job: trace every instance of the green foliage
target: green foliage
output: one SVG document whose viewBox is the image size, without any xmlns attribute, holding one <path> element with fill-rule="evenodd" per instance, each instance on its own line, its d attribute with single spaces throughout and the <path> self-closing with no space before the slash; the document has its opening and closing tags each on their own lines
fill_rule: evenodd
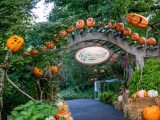
<svg viewBox="0 0 160 120">
<path fill-rule="evenodd" d="M 91 89 L 81 91 L 81 90 L 78 89 L 78 87 L 69 87 L 69 88 L 60 92 L 59 95 L 62 99 L 67 100 L 78 99 L 85 98 L 90 99 L 94 98 L 94 93 L 93 89 L 89 88 Z"/>
<path fill-rule="evenodd" d="M 150 59 L 146 62 L 144 68 L 143 66 L 142 81 L 141 80 L 139 85 L 140 75 L 140 70 L 138 70 L 134 72 L 133 73 L 133 74 L 130 81 L 129 80 L 130 90 L 130 94 L 132 94 L 137 91 L 137 84 L 138 86 L 138 90 L 139 90 L 143 89 L 147 91 L 152 89 L 154 90 L 158 90 L 156 91 L 160 92 L 159 83 L 160 85 L 160 64 L 158 64 L 157 59 L 153 59 L 155 58 L 151 59 Z"/>
<path fill-rule="evenodd" d="M 47 102 L 36 102 L 30 101 L 26 103 L 26 104 L 15 107 L 11 113 L 12 114 L 8 116 L 7 119 L 8 120 L 43 120 L 47 117 L 55 114 L 57 110 L 57 107 L 54 105 L 50 104 Z"/>
<path fill-rule="evenodd" d="M 114 104 L 114 103 L 117 99 L 118 98 L 118 94 L 113 92 L 114 91 L 106 91 L 108 92 L 104 92 L 99 95 L 99 97 L 100 101 L 108 104 Z"/>
</svg>

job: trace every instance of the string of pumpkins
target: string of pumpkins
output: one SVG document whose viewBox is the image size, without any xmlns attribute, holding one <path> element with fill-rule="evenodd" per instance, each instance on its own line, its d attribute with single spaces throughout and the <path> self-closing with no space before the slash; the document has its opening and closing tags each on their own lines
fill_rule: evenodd
<svg viewBox="0 0 160 120">
<path fill-rule="evenodd" d="M 113 29 L 123 34 L 124 36 L 129 37 L 130 37 L 133 42 L 134 40 L 134 43 L 138 42 L 139 45 L 145 45 L 147 41 L 147 44 L 148 46 L 152 46 L 156 45 L 156 40 L 152 37 L 150 37 L 150 38 L 146 40 L 146 38 L 144 37 L 140 37 L 138 33 L 132 33 L 131 29 L 129 28 L 125 28 L 123 23 L 122 22 L 116 23 L 116 21 L 112 20 L 110 20 L 108 24 L 108 28 L 111 29 Z M 145 19 L 145 17 L 138 14 L 133 13 L 129 13 L 126 18 L 126 21 L 130 24 L 131 24 L 136 27 L 144 28 L 148 26 L 148 21 L 146 17 Z M 62 37 L 66 37 L 68 33 L 73 34 L 75 30 L 73 25 L 71 26 L 66 30 L 68 31 L 64 30 L 60 31 L 59 34 Z M 93 28 L 96 24 L 95 20 L 93 19 L 95 18 L 88 18 L 86 21 L 86 26 L 89 28 Z M 83 30 L 85 27 L 85 21 L 83 20 L 78 20 L 76 23 L 76 29 L 79 30 Z"/>
</svg>

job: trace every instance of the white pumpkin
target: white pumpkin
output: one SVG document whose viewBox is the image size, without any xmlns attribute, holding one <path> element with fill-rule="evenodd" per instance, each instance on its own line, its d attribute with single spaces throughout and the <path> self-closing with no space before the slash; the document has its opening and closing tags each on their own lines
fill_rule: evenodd
<svg viewBox="0 0 160 120">
<path fill-rule="evenodd" d="M 137 92 L 138 96 L 138 97 L 143 98 L 148 96 L 146 91 L 145 90 L 141 90 Z"/>
<path fill-rule="evenodd" d="M 49 117 L 44 120 L 57 120 L 52 116 Z"/>
<path fill-rule="evenodd" d="M 158 91 L 154 90 L 149 90 L 148 92 L 148 96 L 151 97 L 157 97 L 158 95 Z"/>
<path fill-rule="evenodd" d="M 119 99 L 117 100 L 121 102 L 123 99 L 122 95 L 121 95 L 117 98 Z"/>
</svg>

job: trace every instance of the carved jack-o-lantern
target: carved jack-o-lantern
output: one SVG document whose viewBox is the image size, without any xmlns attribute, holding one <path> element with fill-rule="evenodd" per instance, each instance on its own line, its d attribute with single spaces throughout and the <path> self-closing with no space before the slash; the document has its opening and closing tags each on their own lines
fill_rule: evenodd
<svg viewBox="0 0 160 120">
<path fill-rule="evenodd" d="M 85 25 L 85 22 L 82 20 L 78 20 L 76 23 L 76 28 L 80 30 L 80 29 L 84 29 Z"/>
<path fill-rule="evenodd" d="M 131 34 L 131 29 L 129 28 L 125 28 L 123 32 L 124 35 L 126 36 L 130 36 Z"/>
<path fill-rule="evenodd" d="M 46 45 L 48 49 L 53 49 L 54 47 L 54 43 L 52 42 L 47 42 Z"/>
<path fill-rule="evenodd" d="M 152 37 L 148 39 L 147 42 L 148 46 L 151 46 L 156 45 L 156 40 Z"/>
<path fill-rule="evenodd" d="M 67 30 L 68 33 L 73 33 L 74 31 L 74 26 L 70 26 Z"/>
<path fill-rule="evenodd" d="M 110 22 L 108 24 L 108 28 L 113 29 L 117 28 L 116 27 L 116 21 L 112 20 L 110 20 Z"/>
<path fill-rule="evenodd" d="M 12 50 L 12 52 L 16 52 L 19 51 L 24 44 L 24 39 L 16 35 L 11 36 L 7 41 L 6 46 L 6 47 Z"/>
<path fill-rule="evenodd" d="M 95 26 L 95 22 L 94 18 L 88 18 L 87 21 L 87 27 L 89 27 L 90 28 Z"/>
<path fill-rule="evenodd" d="M 117 23 L 116 28 L 117 31 L 122 32 L 124 31 L 124 24 L 120 22 L 121 23 Z"/>
<path fill-rule="evenodd" d="M 34 67 L 33 70 L 33 74 L 38 77 L 42 77 L 43 75 L 42 69 L 40 69 L 36 67 Z"/>
<path fill-rule="evenodd" d="M 62 37 L 66 37 L 67 36 L 67 32 L 64 30 L 63 30 L 59 32 L 59 35 Z"/>
<path fill-rule="evenodd" d="M 146 41 L 146 38 L 144 37 L 140 37 L 138 41 L 139 44 L 141 45 L 145 45 Z"/>
<path fill-rule="evenodd" d="M 148 19 L 141 15 L 133 13 L 129 13 L 126 18 L 126 20 L 128 23 L 133 25 L 137 27 L 144 28 L 148 26 Z"/>
<path fill-rule="evenodd" d="M 134 33 L 131 35 L 131 39 L 134 41 L 138 41 L 139 39 L 139 34 L 138 33 Z"/>
</svg>

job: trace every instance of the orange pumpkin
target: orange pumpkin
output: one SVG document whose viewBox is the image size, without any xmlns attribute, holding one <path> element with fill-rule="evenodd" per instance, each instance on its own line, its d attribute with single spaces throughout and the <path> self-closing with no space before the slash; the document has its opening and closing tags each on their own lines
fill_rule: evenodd
<svg viewBox="0 0 160 120">
<path fill-rule="evenodd" d="M 131 34 L 131 29 L 129 28 L 125 28 L 123 32 L 124 35 L 126 36 L 130 36 Z"/>
<path fill-rule="evenodd" d="M 132 25 L 137 27 L 144 28 L 148 26 L 148 19 L 141 15 L 133 13 L 129 13 L 126 18 L 126 20 L 129 24 L 133 24 Z"/>
<path fill-rule="evenodd" d="M 46 46 L 48 49 L 53 49 L 54 47 L 54 43 L 52 42 L 48 42 L 47 41 Z"/>
<path fill-rule="evenodd" d="M 82 20 L 78 20 L 76 23 L 76 28 L 80 30 L 80 29 L 84 29 L 85 25 L 85 22 Z"/>
<path fill-rule="evenodd" d="M 58 67 L 56 66 L 51 66 L 51 72 L 54 73 L 58 73 Z"/>
<path fill-rule="evenodd" d="M 44 46 L 41 48 L 43 51 L 47 50 L 47 48 L 48 47 Z"/>
<path fill-rule="evenodd" d="M 143 111 L 143 116 L 144 120 L 160 120 L 160 108 L 157 106 L 149 106 L 151 107 L 147 106 L 149 107 L 145 107 Z"/>
<path fill-rule="evenodd" d="M 70 26 L 67 30 L 68 33 L 73 33 L 74 31 L 74 26 Z"/>
<path fill-rule="evenodd" d="M 156 45 L 156 40 L 152 37 L 148 39 L 147 42 L 148 46 L 151 46 Z"/>
<path fill-rule="evenodd" d="M 40 69 L 36 67 L 34 67 L 33 70 L 33 74 L 38 77 L 42 77 L 43 75 L 42 69 Z"/>
<path fill-rule="evenodd" d="M 37 56 L 39 54 L 38 50 L 34 49 L 30 51 L 31 54 L 35 56 Z"/>
<path fill-rule="evenodd" d="M 12 50 L 12 52 L 16 52 L 19 51 L 24 44 L 24 39 L 19 36 L 15 35 L 12 36 L 7 40 L 6 47 Z"/>
<path fill-rule="evenodd" d="M 94 27 L 96 23 L 95 22 L 94 18 L 88 18 L 87 21 L 87 27 L 92 28 L 90 27 Z"/>
<path fill-rule="evenodd" d="M 138 96 L 138 92 L 135 92 L 132 96 L 133 98 L 137 98 Z"/>
<path fill-rule="evenodd" d="M 138 33 L 134 33 L 131 35 L 131 39 L 134 41 L 138 41 L 139 39 L 139 34 Z"/>
<path fill-rule="evenodd" d="M 145 45 L 146 41 L 146 38 L 144 37 L 140 37 L 138 41 L 139 44 L 141 45 Z"/>
<path fill-rule="evenodd" d="M 60 112 L 62 113 L 58 113 L 54 115 L 54 118 L 57 120 L 61 119 L 59 118 L 64 118 L 66 120 L 70 117 L 70 113 L 68 112 Z"/>
<path fill-rule="evenodd" d="M 110 20 L 110 22 L 108 24 L 108 28 L 113 29 L 117 28 L 116 27 L 116 21 L 112 20 Z"/>
<path fill-rule="evenodd" d="M 62 37 L 66 37 L 67 36 L 67 32 L 64 30 L 63 30 L 59 32 L 59 35 Z"/>
<path fill-rule="evenodd" d="M 116 24 L 116 30 L 120 32 L 123 32 L 124 30 L 124 24 L 120 22 Z"/>
</svg>

